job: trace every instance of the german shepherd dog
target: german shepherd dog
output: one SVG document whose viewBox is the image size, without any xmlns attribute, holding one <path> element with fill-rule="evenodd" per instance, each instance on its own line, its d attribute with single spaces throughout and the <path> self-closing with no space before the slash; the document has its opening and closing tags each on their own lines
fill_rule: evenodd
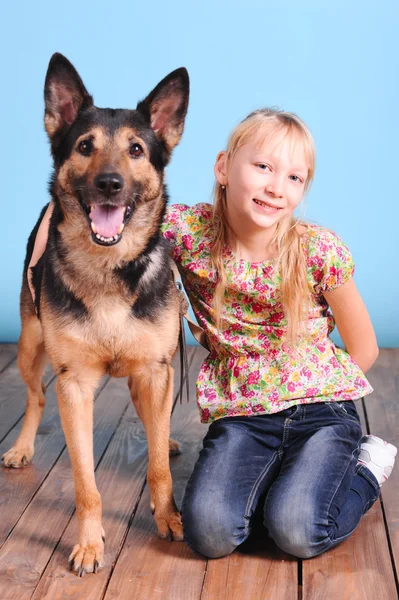
<svg viewBox="0 0 399 600">
<path fill-rule="evenodd" d="M 147 478 L 151 496 L 151 504 L 160 537 L 183 540 L 181 519 L 173 498 L 168 449 L 176 451 L 176 443 L 169 439 L 173 389 L 172 358 L 177 348 L 179 333 L 179 298 L 171 275 L 168 246 L 161 237 L 160 227 L 165 211 L 167 196 L 164 180 L 164 169 L 182 134 L 188 105 L 189 83 L 187 71 L 182 68 L 171 73 L 133 110 L 96 108 L 74 66 L 58 52 L 51 57 L 45 82 L 45 127 L 50 140 L 55 167 L 49 189 L 55 205 L 51 218 L 46 250 L 33 271 L 33 283 L 36 295 L 35 306 L 28 287 L 27 272 L 36 235 L 44 210 L 29 239 L 21 295 L 22 330 L 18 347 L 18 365 L 27 387 L 27 405 L 22 430 L 15 444 L 3 457 L 4 466 L 17 468 L 25 465 L 33 458 L 35 437 L 45 404 L 42 376 L 47 354 L 57 378 L 56 389 L 62 425 L 71 459 L 74 479 L 79 530 L 77 542 L 69 558 L 70 568 L 82 576 L 87 572 L 96 572 L 102 563 L 104 548 L 101 498 L 95 483 L 93 457 L 93 394 L 103 374 L 128 378 L 130 393 L 138 414 L 144 425 L 148 443 L 149 461 Z"/>
</svg>

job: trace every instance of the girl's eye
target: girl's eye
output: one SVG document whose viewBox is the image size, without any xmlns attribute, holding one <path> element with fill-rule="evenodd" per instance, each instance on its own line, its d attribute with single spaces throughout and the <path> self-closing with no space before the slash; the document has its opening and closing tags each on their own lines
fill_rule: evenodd
<svg viewBox="0 0 399 600">
<path fill-rule="evenodd" d="M 268 165 L 261 163 L 257 165 L 261 170 L 267 170 L 269 169 L 270 171 L 270 167 Z"/>
<path fill-rule="evenodd" d="M 135 143 L 130 146 L 129 153 L 133 158 L 137 158 L 141 156 L 143 153 L 143 149 L 140 144 L 136 143 Z"/>
<path fill-rule="evenodd" d="M 301 183 L 303 182 L 301 178 L 299 176 L 293 175 L 289 177 L 291 178 L 291 179 L 296 182 L 301 182 Z"/>
<path fill-rule="evenodd" d="M 77 151 L 84 156 L 88 156 L 92 153 L 93 149 L 93 145 L 91 141 L 89 140 L 84 140 L 79 143 L 79 144 L 77 148 Z"/>
</svg>

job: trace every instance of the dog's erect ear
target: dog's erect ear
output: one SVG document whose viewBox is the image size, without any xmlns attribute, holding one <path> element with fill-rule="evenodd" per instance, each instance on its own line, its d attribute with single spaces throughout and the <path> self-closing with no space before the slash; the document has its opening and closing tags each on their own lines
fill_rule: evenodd
<svg viewBox="0 0 399 600">
<path fill-rule="evenodd" d="M 152 128 L 158 137 L 163 140 L 169 153 L 179 143 L 184 127 L 184 122 L 187 111 L 189 95 L 189 77 L 186 68 L 179 68 L 171 73 L 161 81 L 149 95 L 142 101 L 138 103 L 137 108 L 149 121 Z"/>
<path fill-rule="evenodd" d="M 51 58 L 46 76 L 44 93 L 45 101 L 45 127 L 50 138 L 52 139 L 65 128 L 66 129 L 71 125 L 76 118 L 79 111 L 93 105 L 93 99 L 88 93 L 79 75 L 71 63 L 62 55 L 62 54 L 56 53 Z"/>
</svg>

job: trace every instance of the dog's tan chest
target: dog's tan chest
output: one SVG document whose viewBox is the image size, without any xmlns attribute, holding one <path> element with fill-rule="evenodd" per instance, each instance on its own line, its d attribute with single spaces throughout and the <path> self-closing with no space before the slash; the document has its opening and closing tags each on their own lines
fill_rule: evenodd
<svg viewBox="0 0 399 600">
<path fill-rule="evenodd" d="M 94 344 L 99 352 L 104 354 L 109 362 L 120 356 L 135 358 L 139 358 L 141 353 L 140 347 L 146 345 L 146 340 L 151 334 L 150 330 L 147 334 L 145 322 L 134 318 L 132 314 L 132 306 L 127 302 L 115 296 L 102 298 L 91 309 L 87 320 L 81 329 L 78 324 L 76 329 L 79 337 L 83 342 L 87 341 L 90 345 Z"/>
<path fill-rule="evenodd" d="M 122 298 L 114 296 L 104 296 L 91 306 L 87 318 L 83 321 L 73 321 L 56 330 L 46 332 L 50 361 L 56 365 L 96 365 L 114 377 L 128 376 L 132 370 L 132 366 L 138 363 L 150 363 L 170 359 L 176 347 L 178 331 L 178 315 L 174 312 L 167 312 L 167 317 L 152 321 L 133 317 L 132 305 Z"/>
</svg>

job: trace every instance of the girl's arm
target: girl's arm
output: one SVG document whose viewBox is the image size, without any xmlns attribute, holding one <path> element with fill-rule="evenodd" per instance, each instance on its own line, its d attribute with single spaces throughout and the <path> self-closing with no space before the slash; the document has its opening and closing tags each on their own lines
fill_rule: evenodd
<svg viewBox="0 0 399 600">
<path fill-rule="evenodd" d="M 338 330 L 341 337 L 344 342 L 346 350 L 352 358 L 364 373 L 370 368 L 375 361 L 379 352 L 375 334 L 371 321 L 364 303 L 357 289 L 353 279 L 350 280 L 333 290 L 324 292 L 324 296 L 330 307 L 333 313 Z"/>
<path fill-rule="evenodd" d="M 27 275 L 28 283 L 32 298 L 35 304 L 35 291 L 32 282 L 32 274 L 31 267 L 34 267 L 44 252 L 47 242 L 49 225 L 51 216 L 54 208 L 54 203 L 51 201 L 43 217 L 38 230 L 35 241 L 33 252 L 29 263 Z"/>
</svg>

